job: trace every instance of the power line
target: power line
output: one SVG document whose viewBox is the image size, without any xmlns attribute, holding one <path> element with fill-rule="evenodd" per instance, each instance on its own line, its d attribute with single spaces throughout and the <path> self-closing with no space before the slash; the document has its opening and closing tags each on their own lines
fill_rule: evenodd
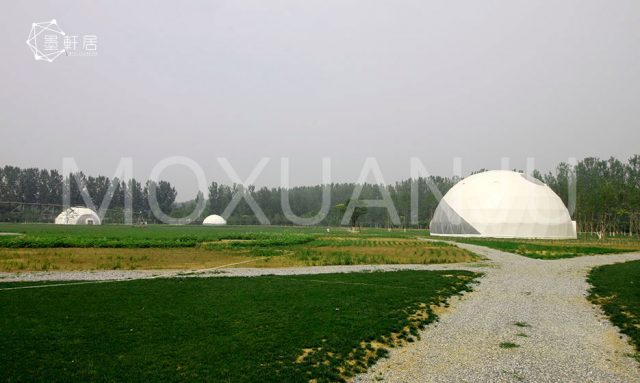
<svg viewBox="0 0 640 383">
<path fill-rule="evenodd" d="M 61 204 L 37 203 L 29 202 L 9 201 L 0 201 L 0 204 L 8 204 L 21 205 L 40 206 L 65 207 Z"/>
</svg>

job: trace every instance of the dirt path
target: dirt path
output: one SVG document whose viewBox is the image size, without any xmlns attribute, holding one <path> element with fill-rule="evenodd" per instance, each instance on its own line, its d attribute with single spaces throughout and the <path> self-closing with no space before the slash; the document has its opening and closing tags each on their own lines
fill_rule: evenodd
<svg viewBox="0 0 640 383">
<path fill-rule="evenodd" d="M 640 259 L 640 254 L 589 256 L 553 261 L 537 260 L 473 245 L 459 244 L 459 246 L 487 257 L 494 266 L 482 269 L 486 274 L 474 291 L 452 305 L 452 309 L 442 315 L 440 321 L 426 330 L 419 341 L 391 352 L 389 359 L 382 360 L 367 373 L 357 377 L 356 382 L 382 381 L 395 382 L 640 382 L 640 371 L 638 363 L 627 355 L 634 351 L 625 338 L 620 337 L 617 330 L 586 298 L 588 287 L 585 276 L 593 266 Z M 508 342 L 518 346 L 511 348 L 499 347 Z"/>
</svg>

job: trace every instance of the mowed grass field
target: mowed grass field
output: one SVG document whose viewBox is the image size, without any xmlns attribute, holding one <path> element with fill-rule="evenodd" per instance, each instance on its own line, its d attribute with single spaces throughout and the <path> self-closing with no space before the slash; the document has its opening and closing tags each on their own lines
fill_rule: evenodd
<svg viewBox="0 0 640 383">
<path fill-rule="evenodd" d="M 629 336 L 637 351 L 635 357 L 640 362 L 640 261 L 634 261 L 598 267 L 592 270 L 589 276 L 589 281 L 593 287 L 590 292 L 589 300 L 601 306 L 612 322 L 624 333 Z"/>
<path fill-rule="evenodd" d="M 636 236 L 629 236 L 609 237 L 602 239 L 593 236 L 581 235 L 575 240 L 518 239 L 476 238 L 467 238 L 443 237 L 435 236 L 430 238 L 443 240 L 447 239 L 453 241 L 484 246 L 503 251 L 517 254 L 532 258 L 541 259 L 560 259 L 580 256 L 602 254 L 611 254 L 629 252 L 640 251 L 640 238 Z"/>
<path fill-rule="evenodd" d="M 0 233 L 14 233 L 20 235 L 0 235 L 0 272 L 91 270 L 200 269 L 219 267 L 277 267 L 368 264 L 421 264 L 467 262 L 478 259 L 472 253 L 443 242 L 427 242 L 417 238 L 429 234 L 422 230 L 399 230 L 367 229 L 354 233 L 345 228 L 293 227 L 258 226 L 231 226 L 215 227 L 152 225 L 141 227 L 109 225 L 99 226 L 69 226 L 42 224 L 0 224 Z"/>
<path fill-rule="evenodd" d="M 2 358 L 0 380 L 10 382 L 162 381 L 167 382 L 196 381 L 225 382 L 316 382 L 344 381 L 386 355 L 389 349 L 415 340 L 421 328 L 437 319 L 437 313 L 449 297 L 469 290 L 476 274 L 464 271 L 403 271 L 387 272 L 243 278 L 177 278 L 59 286 L 25 289 L 6 289 L 35 285 L 26 283 L 0 283 L 0 354 Z"/>
</svg>

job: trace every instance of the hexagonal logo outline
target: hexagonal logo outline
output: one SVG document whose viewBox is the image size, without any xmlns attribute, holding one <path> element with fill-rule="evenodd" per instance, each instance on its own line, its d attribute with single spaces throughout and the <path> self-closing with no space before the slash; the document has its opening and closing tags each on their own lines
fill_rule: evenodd
<svg viewBox="0 0 640 383">
<path fill-rule="evenodd" d="M 34 59 L 38 61 L 43 61 L 52 62 L 65 51 L 65 49 L 57 50 L 47 53 L 42 52 L 38 44 L 39 39 L 43 38 L 41 35 L 46 31 L 54 33 L 58 35 L 65 36 L 65 32 L 60 29 L 55 19 L 52 20 L 38 23 L 33 23 L 26 43 L 29 47 L 34 55 Z"/>
</svg>

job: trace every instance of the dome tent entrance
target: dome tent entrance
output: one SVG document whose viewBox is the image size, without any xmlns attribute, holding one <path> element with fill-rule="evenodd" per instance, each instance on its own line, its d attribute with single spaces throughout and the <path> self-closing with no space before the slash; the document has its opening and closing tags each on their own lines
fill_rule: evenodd
<svg viewBox="0 0 640 383">
<path fill-rule="evenodd" d="M 55 220 L 55 224 L 80 225 L 101 225 L 101 221 L 98 215 L 92 210 L 88 208 L 82 207 L 72 207 L 65 210 L 58 215 Z"/>
<path fill-rule="evenodd" d="M 437 208 L 430 225 L 431 235 L 444 236 L 512 238 L 530 238 L 575 239 L 577 235 L 575 225 L 561 199 L 545 184 L 538 180 L 517 172 L 502 170 L 495 170 L 476 174 L 466 178 L 454 185 L 443 198 Z"/>
</svg>

